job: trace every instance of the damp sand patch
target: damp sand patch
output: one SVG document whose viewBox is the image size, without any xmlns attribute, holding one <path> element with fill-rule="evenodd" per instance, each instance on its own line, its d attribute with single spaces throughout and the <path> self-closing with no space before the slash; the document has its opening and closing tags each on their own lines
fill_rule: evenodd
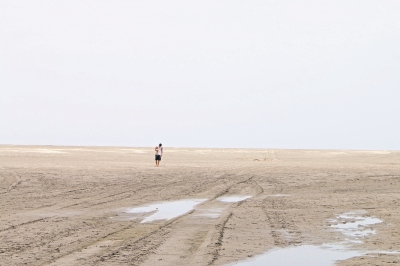
<svg viewBox="0 0 400 266">
<path fill-rule="evenodd" d="M 140 218 L 134 215 L 142 216 L 142 218 L 144 214 L 145 218 L 140 223 L 145 223 L 160 220 L 169 220 L 183 215 L 193 210 L 195 206 L 207 200 L 205 199 L 195 199 L 191 200 L 183 200 L 168 202 L 163 202 L 135 208 L 130 208 L 123 213 L 133 215 L 131 219 Z"/>
<path fill-rule="evenodd" d="M 205 217 L 215 219 L 220 217 L 222 213 L 225 209 L 226 208 L 211 208 L 209 209 L 196 209 L 196 213 L 195 216 L 198 217 Z"/>
<path fill-rule="evenodd" d="M 218 201 L 228 203 L 233 203 L 242 201 L 252 197 L 253 196 L 241 196 L 235 195 L 237 196 L 225 196 L 217 198 Z"/>
</svg>

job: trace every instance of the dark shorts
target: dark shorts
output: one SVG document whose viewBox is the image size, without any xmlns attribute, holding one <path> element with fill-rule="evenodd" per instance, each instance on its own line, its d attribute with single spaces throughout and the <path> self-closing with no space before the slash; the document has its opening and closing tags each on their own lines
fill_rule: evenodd
<svg viewBox="0 0 400 266">
<path fill-rule="evenodd" d="M 161 161 L 161 155 L 155 155 L 155 160 L 160 161 Z"/>
</svg>

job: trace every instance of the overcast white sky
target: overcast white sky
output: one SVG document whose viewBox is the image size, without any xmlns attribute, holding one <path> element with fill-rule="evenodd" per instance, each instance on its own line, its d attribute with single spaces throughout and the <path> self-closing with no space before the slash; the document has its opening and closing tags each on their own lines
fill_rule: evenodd
<svg viewBox="0 0 400 266">
<path fill-rule="evenodd" d="M 36 1 L 0 0 L 0 144 L 100 145 L 153 146 L 161 141 L 165 146 L 184 147 L 303 148 L 308 149 L 383 149 L 400 150 L 400 0 L 340 0 L 332 1 L 276 0 L 245 1 L 225 0 L 178 1 L 90 0 Z"/>
</svg>

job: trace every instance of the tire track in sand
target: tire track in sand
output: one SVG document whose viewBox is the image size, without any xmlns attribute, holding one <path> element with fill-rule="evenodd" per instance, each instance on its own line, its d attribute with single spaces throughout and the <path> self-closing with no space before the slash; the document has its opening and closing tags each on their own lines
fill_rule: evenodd
<svg viewBox="0 0 400 266">
<path fill-rule="evenodd" d="M 92 244 L 91 246 L 95 245 L 99 246 L 102 241 L 115 241 L 113 245 L 101 251 L 102 255 L 91 254 L 84 259 L 85 264 L 90 265 L 99 265 L 103 264 L 108 265 L 137 265 L 145 261 L 151 253 L 153 253 L 168 240 L 169 235 L 179 230 L 181 222 L 192 215 L 194 211 L 189 212 L 189 213 L 166 222 L 157 222 L 150 224 L 135 224 L 127 228 L 121 230 L 109 236 Z M 248 182 L 252 177 L 237 182 L 235 182 L 213 196 L 212 200 L 227 193 L 232 186 L 243 183 Z M 60 257 L 57 262 L 63 261 Z M 123 236 L 130 236 L 127 238 L 121 237 Z M 142 227 L 146 227 L 143 231 Z M 69 261 L 67 258 L 65 261 Z M 80 262 L 83 263 L 82 259 Z"/>
<path fill-rule="evenodd" d="M 227 186 L 223 189 L 211 196 L 209 200 L 198 205 L 193 212 L 183 216 L 178 220 L 173 231 L 170 233 L 170 237 L 158 247 L 154 254 L 148 256 L 141 265 L 145 266 L 150 265 L 213 265 L 215 261 L 219 258 L 219 253 L 223 242 L 226 225 L 232 216 L 232 210 L 238 206 L 242 202 L 230 203 L 224 203 L 215 200 L 218 198 L 228 194 L 235 195 L 244 190 L 251 188 L 252 191 L 258 191 L 252 194 L 253 196 L 262 190 L 253 183 L 253 175 L 243 180 L 237 181 Z M 202 216 L 204 210 L 221 207 L 224 209 L 219 218 L 215 219 Z"/>
</svg>

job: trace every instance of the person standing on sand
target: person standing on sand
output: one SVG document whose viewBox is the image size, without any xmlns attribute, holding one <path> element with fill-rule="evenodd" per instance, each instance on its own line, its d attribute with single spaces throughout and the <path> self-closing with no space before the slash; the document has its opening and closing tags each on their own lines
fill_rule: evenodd
<svg viewBox="0 0 400 266">
<path fill-rule="evenodd" d="M 155 157 L 156 167 L 159 167 L 159 164 L 163 155 L 163 148 L 161 142 L 159 145 L 155 147 Z"/>
</svg>

